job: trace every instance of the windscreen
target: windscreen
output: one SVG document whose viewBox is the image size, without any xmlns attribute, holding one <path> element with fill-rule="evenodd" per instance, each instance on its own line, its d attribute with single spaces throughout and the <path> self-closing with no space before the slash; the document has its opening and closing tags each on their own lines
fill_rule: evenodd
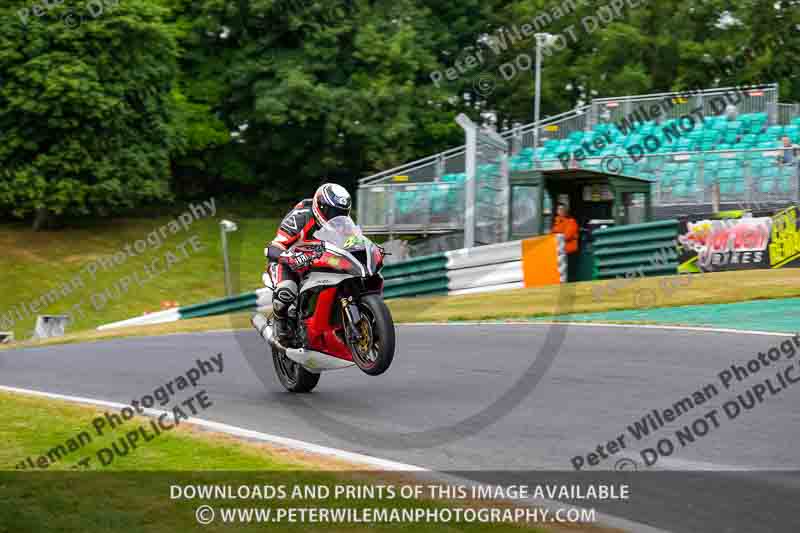
<svg viewBox="0 0 800 533">
<path fill-rule="evenodd" d="M 360 250 L 365 248 L 371 241 L 364 236 L 360 227 L 348 216 L 339 216 L 330 220 L 314 233 L 314 238 L 334 245 L 346 250 Z"/>
</svg>

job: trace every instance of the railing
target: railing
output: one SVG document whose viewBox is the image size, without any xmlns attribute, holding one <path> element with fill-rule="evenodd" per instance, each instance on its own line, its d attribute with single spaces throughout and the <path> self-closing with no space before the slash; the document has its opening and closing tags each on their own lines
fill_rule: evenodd
<svg viewBox="0 0 800 533">
<path fill-rule="evenodd" d="M 800 117 L 800 104 L 778 104 L 778 122 L 781 124 L 788 124 L 799 117 Z"/>
<path fill-rule="evenodd" d="M 652 180 L 654 205 L 693 204 L 711 202 L 711 185 L 719 181 L 721 201 L 799 200 L 797 167 L 770 165 L 763 162 L 777 159 L 781 152 L 776 149 L 732 150 L 649 154 L 635 162 L 625 155 L 620 173 Z M 463 229 L 465 202 L 464 180 L 465 164 L 464 145 L 361 179 L 358 199 L 359 213 L 366 230 L 372 233 L 443 233 Z M 652 113 L 644 114 L 641 110 L 650 111 L 657 103 L 662 111 L 657 120 L 661 121 L 686 115 L 701 106 L 705 115 L 717 115 L 727 110 L 719 108 L 724 102 L 735 103 L 737 113 L 767 113 L 767 124 L 788 124 L 800 115 L 800 104 L 778 104 L 778 84 L 756 86 L 719 88 L 693 93 L 674 92 L 595 99 L 588 105 L 500 133 L 502 137 L 510 142 L 512 155 L 533 146 L 537 127 L 541 144 L 551 139 L 566 139 L 572 132 L 592 130 L 600 121 L 618 123 L 624 119 L 645 121 L 652 117 Z M 541 158 L 541 150 L 534 150 L 535 157 L 528 160 L 513 158 L 510 162 L 511 173 L 534 169 L 562 169 L 562 160 Z M 601 167 L 602 158 L 578 161 L 580 167 L 608 172 Z M 723 165 L 711 162 L 714 158 L 733 162 Z M 491 184 L 485 186 L 491 191 Z"/>
<path fill-rule="evenodd" d="M 396 167 L 359 180 L 359 186 L 373 185 L 386 182 L 409 183 L 436 181 L 440 180 L 444 175 L 464 172 L 465 168 L 464 156 L 465 152 L 465 144 L 437 154 Z M 573 127 L 584 126 L 589 105 L 543 119 L 539 121 L 540 135 L 540 142 L 552 138 L 563 138 L 571 132 Z M 537 123 L 533 123 L 502 132 L 500 136 L 509 141 L 517 150 L 521 147 L 532 146 Z"/>
<path fill-rule="evenodd" d="M 443 233 L 463 229 L 464 223 L 465 190 L 463 182 L 457 183 L 435 182 L 418 184 L 382 183 L 364 186 L 359 190 L 359 222 L 367 233 L 390 233 L 401 234 L 408 232 Z"/>
<path fill-rule="evenodd" d="M 800 201 L 800 170 L 796 160 L 790 164 L 784 164 L 780 161 L 784 151 L 779 148 L 766 149 L 726 150 L 648 154 L 635 161 L 627 156 L 621 156 L 621 174 L 647 179 L 653 182 L 653 205 L 701 204 L 712 202 L 713 186 L 719 184 L 720 202 Z M 604 163 L 602 158 L 590 158 L 569 164 L 590 170 L 607 171 L 602 168 Z M 539 162 L 542 169 L 563 168 L 559 160 L 544 160 Z"/>
<path fill-rule="evenodd" d="M 653 183 L 652 198 L 653 206 L 711 204 L 714 184 L 719 183 L 720 202 L 800 201 L 800 171 L 797 164 L 781 164 L 779 160 L 784 152 L 779 147 L 770 149 L 726 150 L 648 154 L 635 161 L 628 156 L 621 156 L 620 174 L 646 179 Z M 360 222 L 368 233 L 442 233 L 462 230 L 464 226 L 465 191 L 463 182 L 398 183 L 380 183 L 360 188 L 359 204 Z M 559 170 L 564 168 L 562 160 L 552 159 L 531 160 L 528 169 Z M 571 162 L 571 166 L 604 172 L 604 158 L 597 157 Z M 479 199 L 483 189 L 480 178 L 478 183 Z M 491 196 L 491 184 L 487 182 L 487 195 Z"/>
<path fill-rule="evenodd" d="M 795 104 L 778 104 L 778 84 L 710 89 L 687 96 L 681 92 L 673 92 L 592 99 L 591 103 L 569 111 L 540 120 L 538 124 L 540 144 L 549 139 L 564 139 L 572 132 L 591 130 L 600 120 L 618 122 L 640 110 L 648 111 L 657 102 L 670 102 L 669 106 L 662 106 L 664 118 L 679 118 L 702 104 L 704 114 L 716 115 L 722 112 L 714 103 L 714 97 L 724 97 L 740 90 L 742 97 L 736 104 L 738 113 L 768 112 L 769 124 L 784 123 L 800 114 Z M 439 180 L 444 174 L 464 172 L 464 144 L 450 149 L 358 180 L 361 186 L 398 179 L 404 182 L 422 182 Z M 511 141 L 516 139 L 515 151 L 522 147 L 533 147 L 536 122 L 500 133 L 503 137 Z"/>
<path fill-rule="evenodd" d="M 779 122 L 778 109 L 778 84 L 716 88 L 693 93 L 685 92 L 670 92 L 640 95 L 592 99 L 589 121 L 592 127 L 600 121 L 617 123 L 639 117 L 641 121 L 652 120 L 664 120 L 684 116 L 701 106 L 703 115 L 718 115 L 724 112 L 727 104 L 735 102 L 737 114 L 767 112 L 769 125 Z"/>
</svg>

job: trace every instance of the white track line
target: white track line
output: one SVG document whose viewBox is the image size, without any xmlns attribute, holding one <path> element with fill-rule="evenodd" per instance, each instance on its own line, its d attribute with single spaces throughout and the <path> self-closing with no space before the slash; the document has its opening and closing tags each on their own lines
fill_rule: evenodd
<svg viewBox="0 0 800 533">
<path fill-rule="evenodd" d="M 749 330 L 726 328 L 691 326 L 624 323 L 586 322 L 552 321 L 473 321 L 471 322 L 435 322 L 401 323 L 397 326 L 477 326 L 535 326 L 540 325 L 544 326 L 561 325 L 591 327 L 651 329 L 664 330 L 675 330 L 722 333 L 732 333 L 754 335 L 777 336 L 794 336 L 794 333 L 762 331 L 758 330 Z"/>
<path fill-rule="evenodd" d="M 263 433 L 221 423 L 194 417 L 189 417 L 188 423 L 208 429 L 240 437 L 262 441 L 312 453 L 379 468 L 390 471 L 429 471 L 422 468 L 397 462 L 385 460 L 365 455 L 327 447 L 288 438 Z M 130 405 L 110 401 L 79 397 L 0 385 L 0 390 L 103 407 L 119 410 Z M 174 418 L 172 412 L 149 408 L 141 409 L 146 415 L 157 418 L 164 414 Z"/>
<path fill-rule="evenodd" d="M 200 427 L 239 437 L 266 442 L 305 452 L 334 458 L 358 464 L 372 466 L 388 471 L 413 472 L 430 480 L 474 487 L 495 487 L 492 485 L 478 482 L 461 477 L 444 474 L 422 467 L 383 459 L 339 449 L 322 446 L 307 442 L 264 433 L 222 423 L 191 417 L 186 422 Z M 4 391 L 103 407 L 120 410 L 131 405 L 115 402 L 0 385 L 0 390 Z M 596 512 L 597 524 L 601 526 L 643 533 L 667 533 L 666 531 L 623 518 Z M 523 503 L 554 511 L 567 508 L 579 509 L 583 508 L 551 500 L 530 498 L 525 500 L 518 500 L 514 503 Z M 171 412 L 143 407 L 142 412 L 151 417 L 158 417 L 164 414 L 173 416 Z"/>
</svg>

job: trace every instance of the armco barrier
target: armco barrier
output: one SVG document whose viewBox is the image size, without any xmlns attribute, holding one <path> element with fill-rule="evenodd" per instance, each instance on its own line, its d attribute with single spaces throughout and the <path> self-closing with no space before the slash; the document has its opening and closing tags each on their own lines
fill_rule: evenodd
<svg viewBox="0 0 800 533">
<path fill-rule="evenodd" d="M 497 264 L 491 264 L 484 266 L 477 266 L 455 270 L 449 270 L 448 275 L 449 280 L 448 287 L 450 292 L 468 289 L 518 283 L 522 282 L 522 261 L 518 259 L 509 262 Z M 518 242 L 516 246 L 520 246 Z"/>
<path fill-rule="evenodd" d="M 516 288 L 522 287 L 521 242 L 516 241 L 466 249 L 455 250 L 440 254 L 425 256 L 386 266 L 382 272 L 385 279 L 384 297 L 389 298 L 441 294 L 464 294 Z"/>
<path fill-rule="evenodd" d="M 668 275 L 677 273 L 678 261 L 675 244 L 679 229 L 679 221 L 674 219 L 654 222 L 601 229 L 593 233 L 593 250 L 595 265 L 595 278 L 600 279 L 638 275 Z"/>
<path fill-rule="evenodd" d="M 448 290 L 447 261 L 445 254 L 434 254 L 432 255 L 415 258 L 398 263 L 386 265 L 382 272 L 385 281 L 384 286 L 384 297 L 388 299 L 400 297 L 424 295 L 446 294 Z"/>
<path fill-rule="evenodd" d="M 522 280 L 521 245 L 520 241 L 508 242 L 446 252 L 449 283 L 448 284 L 449 294 L 455 295 L 518 288 L 522 287 Z"/>
<path fill-rule="evenodd" d="M 469 249 L 464 249 L 410 259 L 402 262 L 386 265 L 382 271 L 384 279 L 384 299 L 392 298 L 444 294 L 465 294 L 523 287 L 521 240 Z M 265 288 L 257 291 L 151 314 L 101 326 L 97 329 L 109 329 L 119 327 L 150 324 L 224 314 L 251 309 L 261 309 L 271 304 L 271 289 Z"/>
<path fill-rule="evenodd" d="M 494 264 L 518 261 L 521 259 L 521 245 L 520 241 L 511 241 L 508 242 L 477 247 L 450 251 L 444 254 L 447 258 L 447 268 L 450 270 L 462 269 L 472 267 L 479 267 Z"/>
<path fill-rule="evenodd" d="M 180 318 L 185 319 L 195 318 L 229 313 L 257 307 L 257 296 L 255 292 L 250 292 L 241 294 L 236 296 L 214 300 L 207 302 L 179 308 Z"/>
</svg>

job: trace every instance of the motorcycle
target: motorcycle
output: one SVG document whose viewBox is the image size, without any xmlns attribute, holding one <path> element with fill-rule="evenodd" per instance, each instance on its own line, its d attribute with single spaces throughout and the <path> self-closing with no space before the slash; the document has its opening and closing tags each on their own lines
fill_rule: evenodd
<svg viewBox="0 0 800 533">
<path fill-rule="evenodd" d="M 391 364 L 395 353 L 395 330 L 392 316 L 382 297 L 383 279 L 380 272 L 384 264 L 385 250 L 368 239 L 350 217 L 340 216 L 330 220 L 312 236 L 320 243 L 296 247 L 301 251 L 312 254 L 313 260 L 309 269 L 301 280 L 297 300 L 289 306 L 288 315 L 295 336 L 283 346 L 274 334 L 273 320 L 258 312 L 252 317 L 251 323 L 271 348 L 273 361 L 277 377 L 284 388 L 295 393 L 310 392 L 318 384 L 321 372 L 355 366 L 368 375 L 376 376 L 385 372 Z"/>
</svg>

